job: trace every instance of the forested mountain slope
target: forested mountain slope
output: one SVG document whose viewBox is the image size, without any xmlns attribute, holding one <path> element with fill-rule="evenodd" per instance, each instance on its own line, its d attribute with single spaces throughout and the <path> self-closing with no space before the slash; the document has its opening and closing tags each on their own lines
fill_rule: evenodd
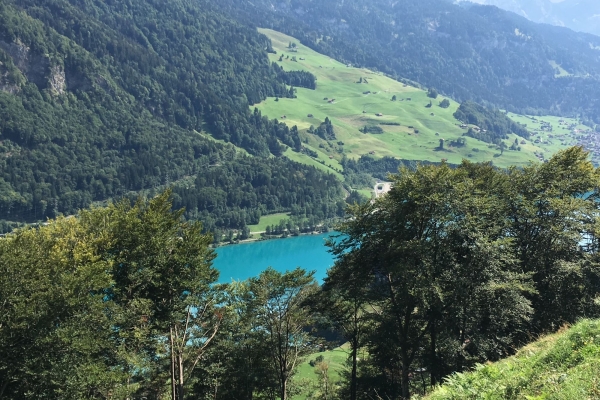
<svg viewBox="0 0 600 400">
<path fill-rule="evenodd" d="M 248 106 L 269 96 L 294 96 L 285 82 L 290 77 L 268 61 L 269 40 L 252 29 L 238 24 L 210 9 L 210 2 L 177 0 L 168 2 L 148 0 L 113 1 L 87 0 L 26 0 L 1 2 L 0 12 L 0 219 L 34 221 L 61 213 L 71 213 L 91 202 L 185 180 L 190 183 L 185 190 L 176 188 L 175 204 L 199 207 L 188 211 L 201 214 L 218 225 L 237 227 L 256 221 L 260 213 L 286 211 L 309 204 L 321 210 L 341 197 L 341 187 L 333 178 L 307 167 L 269 157 L 281 155 L 286 146 L 299 148 L 298 133 L 282 124 L 252 115 Z M 227 191 L 225 200 L 202 192 L 204 181 L 194 178 L 215 168 L 223 168 L 223 177 L 208 184 L 215 190 Z M 218 138 L 242 147 L 255 158 L 247 161 L 231 148 L 205 139 L 196 132 L 204 128 Z M 283 189 L 294 193 L 285 201 L 273 201 Z M 244 177 L 233 189 L 222 183 Z M 282 181 L 294 183 L 293 188 L 275 184 Z M 191 193 L 200 200 L 192 203 L 186 199 Z M 271 165 L 275 166 L 277 177 L 269 175 Z M 239 176 L 239 168 L 249 171 Z"/>
<path fill-rule="evenodd" d="M 600 37 L 571 31 L 565 28 L 536 24 L 514 14 L 489 6 L 474 6 L 465 8 L 444 0 L 428 0 L 416 2 L 411 0 L 377 0 L 366 2 L 359 0 L 327 0 L 235 1 L 219 1 L 220 7 L 238 18 L 243 18 L 249 23 L 277 30 L 301 39 L 302 43 L 320 52 L 352 64 L 374 68 L 397 77 L 407 78 L 438 90 L 456 99 L 491 103 L 499 107 L 531 114 L 539 112 L 562 114 L 581 114 L 600 123 L 600 102 L 595 95 L 600 87 Z"/>
<path fill-rule="evenodd" d="M 496 6 L 525 17 L 535 22 L 552 24 L 559 26 L 564 26 L 577 31 L 585 32 L 600 35 L 600 3 L 595 0 L 564 0 L 560 1 L 540 0 L 470 0 L 471 2 Z"/>
</svg>

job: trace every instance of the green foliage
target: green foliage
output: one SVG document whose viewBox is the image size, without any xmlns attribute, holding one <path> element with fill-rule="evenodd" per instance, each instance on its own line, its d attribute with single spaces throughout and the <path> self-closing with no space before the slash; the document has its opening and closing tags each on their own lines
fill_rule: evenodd
<svg viewBox="0 0 600 400">
<path fill-rule="evenodd" d="M 319 219 L 341 217 L 344 212 L 337 209 L 336 202 L 327 199 L 342 199 L 343 190 L 335 175 L 324 174 L 314 168 L 291 162 L 282 158 L 263 160 L 256 157 L 242 157 L 228 162 L 223 162 L 219 165 L 207 166 L 196 178 L 193 186 L 174 188 L 176 207 L 185 207 L 188 217 L 203 221 L 206 229 L 211 230 L 215 227 L 222 228 L 228 227 L 240 229 L 244 226 L 258 224 L 261 215 L 289 212 L 293 215 L 307 217 L 313 216 Z"/>
<path fill-rule="evenodd" d="M 278 395 L 281 400 L 289 399 L 291 378 L 300 360 L 301 356 L 309 351 L 310 336 L 303 329 L 310 324 L 310 314 L 308 309 L 303 303 L 316 289 L 312 274 L 300 269 L 283 273 L 278 272 L 270 267 L 257 277 L 249 279 L 250 302 L 253 312 L 257 317 L 257 321 L 264 331 L 263 339 L 266 343 L 278 383 Z"/>
<path fill-rule="evenodd" d="M 147 396 L 149 392 L 166 394 L 171 375 L 171 356 L 180 360 L 182 371 L 191 374 L 219 325 L 215 294 L 212 287 L 219 274 L 210 264 L 215 255 L 208 247 L 210 237 L 202 234 L 200 224 L 181 222 L 182 212 L 171 212 L 170 193 L 166 192 L 151 201 L 123 202 L 105 208 L 86 210 L 77 218 L 60 218 L 45 226 L 20 230 L 0 240 L 0 290 L 3 300 L 0 309 L 0 388 L 7 399 L 37 398 L 41 396 L 52 399 L 106 398 L 111 393 L 120 397 Z M 184 346 L 168 344 L 169 331 L 177 330 Z M 179 394 L 186 383 L 182 376 Z"/>
<path fill-rule="evenodd" d="M 472 102 L 464 102 L 454 114 L 455 118 L 466 124 L 476 125 L 476 129 L 472 128 L 468 131 L 467 135 L 486 142 L 500 145 L 501 140 L 507 138 L 509 134 L 513 133 L 521 137 L 528 139 L 531 135 L 525 128 L 511 120 L 503 113 L 498 110 L 491 110 Z"/>
<path fill-rule="evenodd" d="M 440 107 L 445 109 L 450 107 L 450 101 L 447 99 L 442 99 L 444 100 L 440 101 L 439 106 Z"/>
<path fill-rule="evenodd" d="M 212 398 L 215 392 L 224 398 L 290 398 L 299 387 L 293 379 L 297 371 L 297 367 L 302 361 L 301 357 L 315 349 L 310 343 L 313 339 L 303 328 L 310 324 L 311 317 L 304 302 L 315 290 L 314 281 L 311 274 L 299 269 L 282 273 L 269 268 L 258 276 L 247 281 L 233 283 L 224 288 L 222 302 L 223 320 L 214 344 L 205 355 L 199 369 L 195 375 L 194 396 L 201 398 Z"/>
<path fill-rule="evenodd" d="M 447 378 L 442 385 L 426 398 L 432 400 L 452 399 L 456 400 L 479 399 L 560 399 L 569 400 L 573 399 L 596 398 L 600 390 L 600 384 L 596 372 L 600 366 L 600 323 L 596 320 L 583 320 L 565 331 L 541 339 L 520 350 L 517 355 L 497 363 L 477 366 L 473 372 L 454 374 Z"/>
<path fill-rule="evenodd" d="M 366 134 L 368 133 L 377 134 L 381 134 L 383 133 L 383 129 L 380 127 L 376 125 L 365 125 L 364 127 L 360 129 L 360 131 Z"/>
<path fill-rule="evenodd" d="M 527 341 L 531 332 L 550 332 L 583 316 L 600 315 L 596 298 L 600 276 L 597 247 L 598 174 L 581 148 L 571 148 L 556 155 L 546 163 L 501 171 L 488 164 L 472 164 L 466 161 L 454 169 L 445 164 L 420 166 L 413 170 L 405 168 L 391 177 L 392 191 L 374 202 L 350 207 L 348 220 L 340 228 L 344 238 L 331 246 L 337 260 L 327 279 L 348 300 L 354 298 L 357 303 L 372 309 L 341 316 L 346 325 L 350 327 L 358 315 L 370 321 L 362 334 L 363 346 L 369 350 L 369 358 L 358 366 L 361 372 L 351 382 L 358 386 L 357 392 L 393 398 L 409 398 L 411 390 L 423 390 L 412 382 L 410 371 L 421 371 L 433 386 L 444 376 L 473 367 L 478 363 L 510 355 L 514 347 Z"/>
<path fill-rule="evenodd" d="M 326 117 L 324 122 L 319 125 L 312 133 L 316 135 L 325 140 L 336 140 L 335 131 L 334 133 L 334 128 L 331 121 L 328 117 Z"/>
<path fill-rule="evenodd" d="M 273 68 L 276 72 L 281 81 L 291 86 L 301 87 L 314 90 L 316 89 L 316 77 L 309 72 L 305 71 L 285 71 L 277 64 L 273 62 Z"/>
</svg>

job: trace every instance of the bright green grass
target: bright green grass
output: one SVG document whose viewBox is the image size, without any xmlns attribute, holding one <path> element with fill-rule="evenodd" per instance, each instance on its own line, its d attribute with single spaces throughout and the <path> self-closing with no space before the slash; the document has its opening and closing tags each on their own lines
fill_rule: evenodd
<svg viewBox="0 0 600 400">
<path fill-rule="evenodd" d="M 308 140 L 307 146 L 319 153 L 319 159 L 328 162 L 341 159 L 340 147 L 349 158 L 356 158 L 369 153 L 377 157 L 391 156 L 403 159 L 437 161 L 445 158 L 451 163 L 459 163 L 465 158 L 475 162 L 492 161 L 498 166 L 523 165 L 538 159 L 535 153 L 544 153 L 548 156 L 560 148 L 568 147 L 557 143 L 547 149 L 532 144 L 522 145 L 522 151 L 505 151 L 502 155 L 496 147 L 469 137 L 464 148 L 447 148 L 443 151 L 437 151 L 440 137 L 448 141 L 461 137 L 465 130 L 459 127 L 459 122 L 452 116 L 459 105 L 450 99 L 451 106 L 445 110 L 437 106 L 443 97 L 433 100 L 433 107 L 425 108 L 430 100 L 424 91 L 401 83 L 378 73 L 369 70 L 349 67 L 299 44 L 298 40 L 278 32 L 266 29 L 259 30 L 270 38 L 277 53 L 268 55 L 272 61 L 277 62 L 286 70 L 307 70 L 317 77 L 317 90 L 297 88 L 297 99 L 268 99 L 257 105 L 264 115 L 285 121 L 289 126 L 297 125 L 304 140 Z M 334 125 L 337 140 L 328 142 L 306 132 L 311 125 L 317 126 L 328 116 Z M 384 134 L 363 134 L 358 130 L 365 125 L 377 125 L 382 122 L 398 122 L 401 126 L 379 125 L 384 130 Z M 290 41 L 298 44 L 297 52 L 290 52 L 287 47 Z M 308 156 L 294 158 L 297 161 L 308 163 Z M 367 79 L 368 83 L 357 84 L 361 77 Z M 508 147 L 514 142 L 512 138 L 505 141 Z M 324 98 L 337 100 L 333 103 L 328 103 Z M 280 54 L 284 54 L 284 61 L 278 61 Z M 393 95 L 397 96 L 397 101 L 390 101 Z M 291 153 L 287 151 L 286 156 L 293 158 Z M 295 56 L 298 62 L 290 61 Z M 341 167 L 331 165 L 341 171 Z M 377 113 L 384 114 L 378 118 Z M 337 141 L 345 143 L 340 146 Z M 372 93 L 365 95 L 366 90 Z"/>
<path fill-rule="evenodd" d="M 289 219 L 289 214 L 285 213 L 279 213 L 277 214 L 273 214 L 269 215 L 261 216 L 259 224 L 253 225 L 249 225 L 248 227 L 251 233 L 257 233 L 264 232 L 267 226 L 275 225 L 279 224 L 281 220 L 285 220 Z"/>
<path fill-rule="evenodd" d="M 318 352 L 307 356 L 303 362 L 298 366 L 296 374 L 293 379 L 297 382 L 303 381 L 306 382 L 310 382 L 314 384 L 318 384 L 318 377 L 315 373 L 315 368 L 310 365 L 309 362 L 321 354 L 324 358 L 324 362 L 329 363 L 329 375 L 331 383 L 339 382 L 341 378 L 341 374 L 346 368 L 346 362 L 348 358 L 350 349 L 348 345 L 344 345 L 330 351 Z M 302 394 L 294 397 L 293 400 L 302 400 L 306 399 L 308 395 L 306 392 Z"/>
<path fill-rule="evenodd" d="M 454 375 L 426 399 L 430 400 L 472 400 L 484 399 L 489 400 L 580 400 L 600 398 L 600 320 L 584 320 L 564 332 L 548 336 L 524 348 L 515 356 L 499 362 L 478 367 L 474 372 Z"/>
<path fill-rule="evenodd" d="M 373 192 L 372 190 L 364 189 L 358 189 L 357 191 L 362 195 L 369 199 L 373 197 Z"/>
<path fill-rule="evenodd" d="M 549 63 L 554 69 L 558 70 L 558 73 L 554 75 L 556 76 L 554 77 L 565 77 L 574 76 L 567 71 L 560 65 L 553 60 L 550 60 Z"/>
</svg>

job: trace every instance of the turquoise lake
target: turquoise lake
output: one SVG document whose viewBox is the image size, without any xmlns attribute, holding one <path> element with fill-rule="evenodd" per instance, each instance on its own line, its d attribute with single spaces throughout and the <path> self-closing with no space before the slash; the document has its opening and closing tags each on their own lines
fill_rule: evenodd
<svg viewBox="0 0 600 400">
<path fill-rule="evenodd" d="M 324 244 L 326 239 L 335 233 L 308 235 L 283 239 L 277 239 L 225 246 L 216 249 L 217 257 L 214 261 L 214 267 L 220 271 L 219 283 L 226 283 L 236 280 L 242 280 L 259 275 L 265 269 L 270 266 L 277 270 L 282 272 L 300 267 L 308 271 L 316 271 L 315 277 L 320 284 L 326 275 L 327 269 L 333 265 L 334 259 Z"/>
</svg>

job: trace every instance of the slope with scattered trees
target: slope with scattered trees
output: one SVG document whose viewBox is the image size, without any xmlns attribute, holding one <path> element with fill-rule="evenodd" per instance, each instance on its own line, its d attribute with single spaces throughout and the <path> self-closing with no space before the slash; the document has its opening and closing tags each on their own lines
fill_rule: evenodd
<svg viewBox="0 0 600 400">
<path fill-rule="evenodd" d="M 277 30 L 298 38 L 303 44 L 346 63 L 371 68 L 430 87 L 459 101 L 470 100 L 490 104 L 522 114 L 539 114 L 584 115 L 588 121 L 600 122 L 600 103 L 594 95 L 600 83 L 600 37 L 553 26 L 534 23 L 512 13 L 493 7 L 476 5 L 464 7 L 445 0 L 428 0 L 416 2 L 411 0 L 375 0 L 366 4 L 361 0 L 335 1 L 286 0 L 275 3 L 266 0 L 240 1 L 225 0 L 218 3 L 221 9 L 250 24 Z M 567 75 L 557 77 L 556 65 L 567 71 Z"/>
</svg>

